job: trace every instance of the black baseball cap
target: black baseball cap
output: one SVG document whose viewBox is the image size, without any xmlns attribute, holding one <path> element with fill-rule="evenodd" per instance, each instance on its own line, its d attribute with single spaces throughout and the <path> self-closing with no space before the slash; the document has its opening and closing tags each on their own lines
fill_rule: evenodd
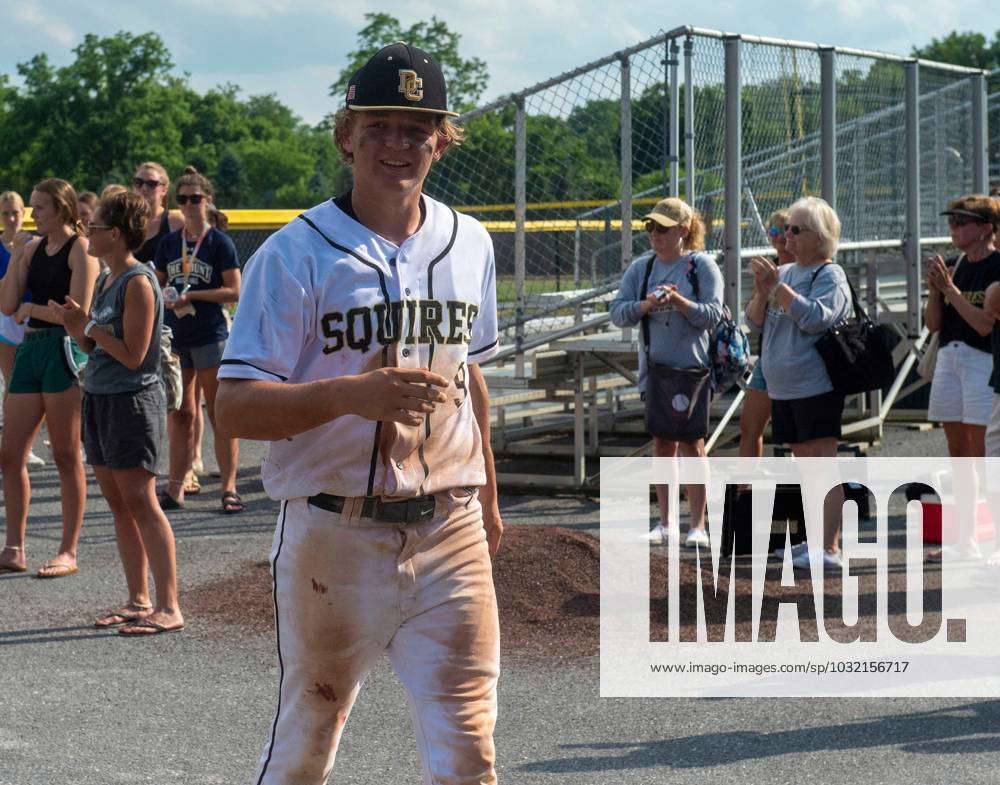
<svg viewBox="0 0 1000 785">
<path fill-rule="evenodd" d="M 397 42 L 383 48 L 355 73 L 349 81 L 346 102 L 348 109 L 362 111 L 402 109 L 454 117 L 459 115 L 447 109 L 446 83 L 440 66 L 427 52 L 402 42 Z"/>
</svg>

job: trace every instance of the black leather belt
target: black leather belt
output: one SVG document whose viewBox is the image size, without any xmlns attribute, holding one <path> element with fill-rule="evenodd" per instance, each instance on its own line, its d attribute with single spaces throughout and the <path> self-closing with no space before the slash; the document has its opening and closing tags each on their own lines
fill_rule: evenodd
<svg viewBox="0 0 1000 785">
<path fill-rule="evenodd" d="M 385 502 L 377 497 L 365 497 L 361 509 L 359 517 L 397 524 L 409 524 L 423 522 L 433 518 L 437 503 L 433 496 L 423 496 L 395 502 Z M 342 513 L 347 497 L 321 493 L 307 498 L 308 503 L 316 507 L 330 512 Z"/>
</svg>

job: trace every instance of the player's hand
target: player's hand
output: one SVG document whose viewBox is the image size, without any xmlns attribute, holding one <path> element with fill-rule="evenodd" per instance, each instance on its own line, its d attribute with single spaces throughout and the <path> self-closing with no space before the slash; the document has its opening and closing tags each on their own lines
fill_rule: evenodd
<svg viewBox="0 0 1000 785">
<path fill-rule="evenodd" d="M 503 529 L 503 525 L 498 508 L 494 504 L 491 509 L 483 508 L 483 523 L 488 545 L 490 557 L 495 558 L 499 550 Z"/>
<path fill-rule="evenodd" d="M 438 404 L 446 402 L 447 398 L 444 391 L 450 384 L 442 375 L 422 369 L 398 368 L 383 368 L 349 378 L 347 408 L 349 412 L 370 420 L 391 421 L 413 426 L 420 425 L 426 414 L 433 412 Z"/>
</svg>

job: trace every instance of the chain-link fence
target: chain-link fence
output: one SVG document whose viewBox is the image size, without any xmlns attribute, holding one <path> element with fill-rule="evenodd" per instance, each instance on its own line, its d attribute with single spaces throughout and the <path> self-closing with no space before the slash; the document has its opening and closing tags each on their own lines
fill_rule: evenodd
<svg viewBox="0 0 1000 785">
<path fill-rule="evenodd" d="M 978 119 L 989 114 L 996 135 L 1000 135 L 1000 96 L 987 96 L 981 71 L 878 54 L 683 27 L 676 29 L 460 117 L 469 138 L 432 168 L 425 191 L 484 222 L 493 236 L 496 252 L 500 314 L 504 342 L 522 349 L 602 313 L 625 263 L 649 247 L 640 219 L 659 198 L 675 193 L 694 203 L 707 220 L 707 250 L 717 252 L 724 271 L 739 270 L 741 250 L 766 246 L 766 217 L 804 195 L 822 195 L 836 203 L 846 243 L 910 239 L 907 253 L 920 255 L 916 238 L 940 237 L 947 229 L 938 214 L 949 198 L 986 186 L 985 129 Z M 233 232 L 242 258 L 248 257 L 267 231 Z M 726 296 L 732 306 L 743 288 L 729 283 Z M 1000 152 L 999 139 L 990 144 L 993 163 Z"/>
<path fill-rule="evenodd" d="M 426 191 L 475 215 L 489 226 L 496 244 L 502 318 L 508 341 L 554 331 L 597 310 L 627 261 L 648 246 L 639 219 L 657 199 L 674 192 L 694 202 L 708 220 L 708 250 L 732 252 L 766 244 L 765 222 L 769 213 L 806 194 L 835 195 L 845 241 L 899 240 L 909 233 L 907 206 L 911 189 L 907 159 L 907 70 L 913 62 L 919 98 L 919 201 L 917 234 L 927 237 L 943 234 L 945 226 L 937 215 L 946 199 L 976 186 L 975 114 L 976 71 L 876 54 L 681 28 L 463 116 L 470 140 L 433 169 Z M 738 144 L 739 211 L 726 210 L 727 167 L 726 150 Z M 836 96 L 828 105 L 835 118 L 824 140 L 824 96 Z M 726 217 L 738 216 L 739 233 L 726 232 Z M 577 301 L 591 289 L 596 296 L 581 309 Z M 727 120 L 735 110 L 740 118 L 741 134 Z M 829 76 L 824 80 L 824 57 L 830 60 Z"/>
</svg>

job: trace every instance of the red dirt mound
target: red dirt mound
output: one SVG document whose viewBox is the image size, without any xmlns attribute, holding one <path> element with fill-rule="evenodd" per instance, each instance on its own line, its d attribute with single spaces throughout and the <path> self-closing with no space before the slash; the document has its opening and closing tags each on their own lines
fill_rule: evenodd
<svg viewBox="0 0 1000 785">
<path fill-rule="evenodd" d="M 525 525 L 506 526 L 501 551 L 493 566 L 499 610 L 503 654 L 557 660 L 597 655 L 599 643 L 599 542 L 594 536 L 560 527 Z M 207 617 L 227 625 L 223 634 L 232 635 L 232 624 L 253 635 L 273 631 L 273 611 L 268 563 L 249 563 L 236 575 L 197 587 L 183 598 L 185 612 L 190 618 Z M 666 640 L 666 613 L 667 561 L 662 552 L 654 552 L 650 558 L 651 640 Z M 694 619 L 695 590 L 697 569 L 689 551 L 680 562 L 682 619 Z M 768 600 L 789 602 L 812 594 L 809 578 L 797 575 L 798 586 L 780 586 L 780 565 L 774 564 Z M 873 573 L 860 576 L 860 615 L 863 629 L 874 625 L 876 598 Z M 889 573 L 890 606 L 905 615 L 905 573 Z M 737 562 L 733 590 L 740 594 L 751 592 L 751 569 L 748 563 Z M 828 577 L 825 583 L 827 614 L 839 611 L 840 580 Z M 711 637 L 722 637 L 726 609 L 709 609 L 706 615 Z M 752 616 L 748 603 L 736 611 L 738 638 L 747 639 Z M 800 621 L 803 634 L 815 629 L 815 621 L 804 612 Z M 940 584 L 940 572 L 929 572 L 927 590 Z M 726 577 L 720 578 L 720 591 L 729 584 L 729 562 L 722 562 Z M 760 632 L 764 637 L 773 632 L 774 625 L 763 623 Z M 931 613 L 933 594 L 924 598 Z M 694 629 L 690 626 L 682 628 L 683 638 Z M 703 571 L 703 580 L 711 575 Z"/>
</svg>

